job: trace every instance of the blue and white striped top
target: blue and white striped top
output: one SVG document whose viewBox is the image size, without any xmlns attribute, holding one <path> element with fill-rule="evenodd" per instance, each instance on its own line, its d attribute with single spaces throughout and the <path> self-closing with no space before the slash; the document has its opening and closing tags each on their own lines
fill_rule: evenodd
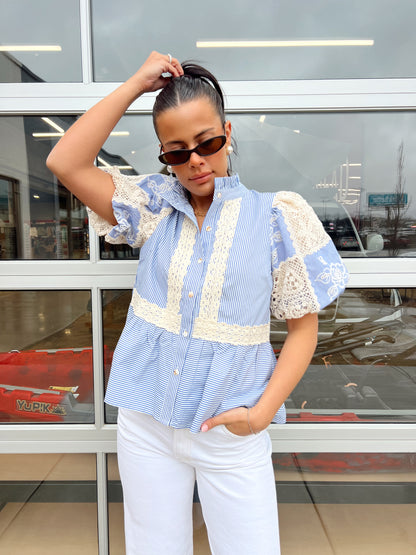
<svg viewBox="0 0 416 555">
<path fill-rule="evenodd" d="M 126 323 L 115 351 L 105 400 L 108 404 L 147 413 L 162 423 L 175 428 L 187 428 L 196 433 L 207 418 L 239 406 L 253 406 L 262 394 L 277 362 L 269 340 L 270 312 L 278 319 L 298 318 L 310 312 L 317 312 L 341 294 L 347 283 L 347 272 L 332 242 L 312 209 L 301 196 L 293 192 L 261 193 L 244 188 L 237 175 L 215 179 L 214 198 L 200 231 L 185 190 L 176 178 L 159 174 L 127 177 L 114 168 L 106 170 L 112 175 L 116 188 L 113 199 L 113 210 L 118 223 L 114 227 L 89 210 L 90 220 L 97 232 L 112 243 L 124 243 L 141 248 L 137 274 Z M 285 422 L 285 409 L 282 405 L 272 422 Z"/>
</svg>

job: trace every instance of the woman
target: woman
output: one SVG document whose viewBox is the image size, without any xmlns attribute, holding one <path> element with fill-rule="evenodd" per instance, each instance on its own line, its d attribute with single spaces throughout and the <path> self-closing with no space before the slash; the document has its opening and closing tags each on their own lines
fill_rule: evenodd
<svg viewBox="0 0 416 555">
<path fill-rule="evenodd" d="M 287 192 L 261 194 L 243 187 L 236 175 L 228 176 L 227 158 L 231 151 L 231 123 L 225 119 L 222 92 L 215 78 L 203 68 L 189 64 L 183 66 L 173 57 L 153 52 L 135 75 L 82 116 L 61 139 L 48 158 L 48 166 L 87 207 L 94 227 L 111 242 L 142 246 L 138 271 L 126 323 L 115 352 L 105 401 L 118 407 L 118 454 L 124 497 L 127 554 L 192 554 L 192 504 L 195 479 L 213 554 L 273 554 L 280 553 L 274 478 L 270 441 L 266 428 L 272 422 L 285 422 L 284 402 L 307 369 L 317 341 L 317 312 L 342 292 L 348 276 L 331 241 L 312 210 L 298 194 Z M 94 166 L 95 158 L 110 133 L 130 104 L 143 93 L 161 89 L 153 110 L 154 127 L 160 142 L 160 161 L 173 168 L 176 177 L 162 175 L 124 176 L 114 169 L 102 171 Z M 286 319 L 288 334 L 277 362 L 269 341 L 269 310 L 278 318 Z"/>
</svg>

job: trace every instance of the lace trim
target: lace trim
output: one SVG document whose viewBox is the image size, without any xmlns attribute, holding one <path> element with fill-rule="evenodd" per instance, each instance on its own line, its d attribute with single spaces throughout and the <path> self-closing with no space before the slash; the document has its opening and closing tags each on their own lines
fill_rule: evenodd
<svg viewBox="0 0 416 555">
<path fill-rule="evenodd" d="M 188 217 L 184 217 L 182 228 L 178 244 L 170 264 L 168 276 L 167 307 L 168 312 L 179 314 L 181 297 L 184 281 L 192 256 L 196 239 L 197 228 Z"/>
<path fill-rule="evenodd" d="M 320 306 L 317 297 L 309 280 L 306 267 L 302 259 L 297 256 L 293 256 L 280 264 L 279 268 L 273 272 L 273 287 L 270 306 L 272 314 L 278 319 L 282 319 L 299 318 L 308 313 L 319 312 Z"/>
<path fill-rule="evenodd" d="M 136 316 L 151 324 L 176 334 L 180 334 L 181 318 L 180 314 L 171 311 L 166 308 L 162 308 L 155 304 L 150 302 L 143 298 L 134 289 L 132 297 L 131 305 Z"/>
<path fill-rule="evenodd" d="M 268 342 L 270 337 L 270 325 L 266 324 L 258 326 L 244 326 L 232 325 L 225 323 L 206 319 L 199 316 L 195 320 L 192 336 L 195 338 L 221 343 L 226 343 L 238 346 L 245 346 L 256 345 Z"/>
<path fill-rule="evenodd" d="M 137 229 L 133 230 L 135 234 L 135 238 L 133 246 L 141 247 L 152 234 L 160 222 L 173 211 L 172 207 L 168 207 L 161 209 L 159 213 L 153 213 L 146 207 L 150 202 L 150 196 L 137 184 L 141 181 L 149 176 L 128 176 L 121 174 L 118 168 L 111 167 L 99 168 L 111 175 L 115 186 L 115 191 L 113 197 L 113 201 L 123 204 L 138 211 L 140 215 L 140 219 Z M 89 209 L 88 212 L 91 224 L 99 236 L 105 235 L 106 242 L 117 244 L 126 242 L 125 236 L 121 235 L 116 237 L 108 236 L 114 226 Z M 161 204 L 161 198 L 157 193 L 158 184 L 149 178 L 149 186 L 154 192 L 158 200 L 157 204 Z"/>
<path fill-rule="evenodd" d="M 299 255 L 303 257 L 319 250 L 330 241 L 330 237 L 325 231 L 312 207 L 297 193 L 287 191 L 283 191 L 276 194 L 273 200 L 272 206 L 279 209 L 282 213 L 296 252 Z M 276 218 L 272 216 L 271 221 L 272 227 Z M 275 240 L 280 241 L 282 238 L 276 235 Z"/>
<path fill-rule="evenodd" d="M 241 198 L 225 201 L 218 222 L 212 254 L 210 258 L 204 283 L 202 290 L 199 317 L 204 320 L 211 321 L 217 321 L 227 262 L 234 236 L 241 205 Z"/>
</svg>

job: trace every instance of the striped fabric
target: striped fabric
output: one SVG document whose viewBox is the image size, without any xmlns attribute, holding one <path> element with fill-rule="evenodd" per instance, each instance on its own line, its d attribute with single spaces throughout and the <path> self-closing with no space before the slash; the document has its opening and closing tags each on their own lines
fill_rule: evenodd
<svg viewBox="0 0 416 555">
<path fill-rule="evenodd" d="M 263 392 L 277 361 L 269 341 L 270 310 L 278 319 L 298 318 L 307 313 L 319 311 L 343 292 L 347 281 L 347 272 L 332 242 L 308 204 L 296 192 L 260 193 L 244 188 L 237 175 L 217 179 L 213 202 L 200 231 L 184 190 L 177 179 L 159 174 L 140 176 L 122 176 L 117 169 L 105 169 L 112 175 L 116 188 L 113 200 L 113 208 L 118 224 L 113 227 L 89 210 L 90 218 L 97 232 L 113 243 L 125 242 L 141 248 L 138 271 L 125 326 L 116 348 L 105 400 L 109 404 L 149 414 L 162 423 L 177 428 L 187 428 L 196 433 L 204 420 L 234 407 L 255 405 Z M 272 420 L 278 423 L 285 422 L 285 410 L 283 405 Z"/>
</svg>

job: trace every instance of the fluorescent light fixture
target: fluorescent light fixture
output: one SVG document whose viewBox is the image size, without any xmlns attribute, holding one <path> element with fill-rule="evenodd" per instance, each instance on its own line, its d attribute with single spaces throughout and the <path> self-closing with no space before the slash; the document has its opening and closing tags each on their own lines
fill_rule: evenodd
<svg viewBox="0 0 416 555">
<path fill-rule="evenodd" d="M 40 199 L 40 196 L 37 194 L 33 194 L 33 198 L 38 199 Z"/>
<path fill-rule="evenodd" d="M 347 164 L 345 163 L 341 165 L 344 167 L 360 167 L 363 165 L 360 163 L 349 163 Z"/>
<path fill-rule="evenodd" d="M 35 132 L 31 135 L 35 138 L 52 138 L 61 137 L 65 134 L 62 132 Z"/>
<path fill-rule="evenodd" d="M 300 134 L 300 130 L 296 129 L 294 129 L 293 132 L 299 134 Z"/>
<path fill-rule="evenodd" d="M 359 176 L 348 176 L 348 179 L 354 179 L 358 180 L 362 178 Z"/>
<path fill-rule="evenodd" d="M 97 167 L 111 167 L 111 164 L 110 164 L 100 157 L 97 157 L 97 159 L 101 165 Z M 129 165 L 116 165 L 113 167 L 115 167 L 121 170 L 129 170 L 133 169 L 133 167 Z"/>
<path fill-rule="evenodd" d="M 7 52 L 37 52 L 41 51 L 46 52 L 58 52 L 62 51 L 62 47 L 59 45 L 0 45 L 0 51 Z"/>
<path fill-rule="evenodd" d="M 35 138 L 58 138 L 63 136 L 65 132 L 62 130 L 63 131 L 51 132 L 35 132 L 31 135 Z M 122 137 L 120 136 L 129 136 L 131 132 L 125 131 L 119 131 L 117 132 L 112 132 L 111 131 L 110 136 Z M 56 126 L 52 125 L 54 123 L 51 119 L 49 123 L 49 124 L 56 128 L 57 129 L 61 129 L 60 127 L 55 124 Z M 49 118 L 41 118 L 45 120 Z"/>
<path fill-rule="evenodd" d="M 264 47 L 268 48 L 281 47 L 294 47 L 339 46 L 374 46 L 374 39 L 332 39 L 324 40 L 318 39 L 320 40 L 269 40 L 265 41 L 255 40 L 250 41 L 244 40 L 222 41 L 197 41 L 196 44 L 197 48 L 253 48 Z"/>
<path fill-rule="evenodd" d="M 97 159 L 100 163 L 103 166 L 107 167 L 111 167 L 111 164 L 107 163 L 105 160 L 100 157 L 97 157 Z"/>
<path fill-rule="evenodd" d="M 265 123 L 264 122 L 266 118 L 266 115 L 261 115 L 259 119 L 260 124 L 261 123 Z"/>
<path fill-rule="evenodd" d="M 63 134 L 65 131 L 65 130 L 49 118 L 45 117 L 40 118 L 46 123 L 52 127 L 58 132 Z"/>
</svg>

